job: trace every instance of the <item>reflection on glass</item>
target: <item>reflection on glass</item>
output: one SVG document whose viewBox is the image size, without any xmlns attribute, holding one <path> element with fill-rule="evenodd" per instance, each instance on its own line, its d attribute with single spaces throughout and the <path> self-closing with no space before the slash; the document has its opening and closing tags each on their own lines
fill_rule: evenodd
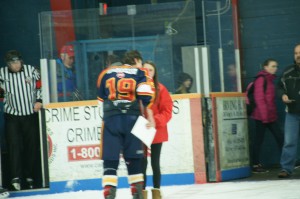
<svg viewBox="0 0 300 199">
<path fill-rule="evenodd" d="M 182 55 L 181 48 L 187 46 L 196 46 L 195 10 L 194 1 L 189 0 L 184 2 L 176 2 L 160 4 L 142 5 L 118 7 L 108 8 L 106 15 L 99 15 L 99 9 L 90 9 L 70 11 L 48 12 L 41 13 L 40 19 L 41 31 L 41 45 L 43 58 L 52 59 L 57 59 L 56 55 L 60 54 L 59 49 L 64 40 L 63 45 L 72 45 L 74 49 L 74 56 L 72 70 L 64 66 L 62 57 L 57 61 L 59 88 L 59 101 L 67 101 L 95 99 L 96 93 L 96 88 L 95 83 L 100 72 L 108 66 L 120 63 L 125 52 L 135 49 L 141 52 L 144 60 L 153 60 L 157 65 L 161 81 L 171 92 L 175 92 L 177 88 L 177 81 L 176 77 L 183 71 Z M 75 36 L 75 40 L 67 39 L 66 28 L 71 29 L 73 26 Z M 73 24 L 66 24 L 63 19 L 72 16 Z"/>
<path fill-rule="evenodd" d="M 178 78 L 177 81 L 178 85 L 178 89 L 177 87 L 175 94 L 183 94 L 190 93 L 190 91 L 192 87 L 193 83 L 193 79 L 189 74 L 185 73 L 181 73 Z"/>
</svg>

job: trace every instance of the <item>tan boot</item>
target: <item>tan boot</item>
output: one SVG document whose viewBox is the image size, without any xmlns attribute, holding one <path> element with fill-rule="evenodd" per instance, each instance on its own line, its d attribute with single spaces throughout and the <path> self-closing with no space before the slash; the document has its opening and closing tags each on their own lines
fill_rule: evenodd
<svg viewBox="0 0 300 199">
<path fill-rule="evenodd" d="M 148 199 L 148 191 L 147 190 L 143 190 L 143 199 Z"/>
<path fill-rule="evenodd" d="M 152 189 L 152 199 L 162 199 L 161 193 L 160 189 Z"/>
</svg>

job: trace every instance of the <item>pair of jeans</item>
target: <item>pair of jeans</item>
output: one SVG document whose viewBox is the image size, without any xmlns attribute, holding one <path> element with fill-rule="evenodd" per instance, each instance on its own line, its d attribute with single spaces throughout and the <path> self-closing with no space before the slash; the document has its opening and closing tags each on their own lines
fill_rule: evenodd
<svg viewBox="0 0 300 199">
<path fill-rule="evenodd" d="M 281 164 L 282 170 L 287 172 L 291 174 L 293 172 L 297 158 L 297 151 L 299 134 L 300 116 L 300 114 L 298 114 L 286 113 L 285 124 L 285 129 L 284 144 L 282 152 L 281 160 Z"/>
<path fill-rule="evenodd" d="M 281 152 L 283 145 L 284 140 L 284 136 L 280 127 L 279 123 L 276 121 L 277 122 L 268 123 L 264 123 L 258 120 L 255 120 L 256 130 L 253 149 L 253 165 L 257 165 L 260 164 L 260 160 L 261 148 L 264 140 L 265 134 L 267 129 L 272 133 L 278 146 L 279 151 Z"/>
</svg>

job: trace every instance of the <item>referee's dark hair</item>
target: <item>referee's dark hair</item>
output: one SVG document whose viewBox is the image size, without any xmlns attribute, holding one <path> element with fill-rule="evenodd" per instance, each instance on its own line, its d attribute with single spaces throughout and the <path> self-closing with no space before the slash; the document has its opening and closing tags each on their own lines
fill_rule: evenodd
<svg viewBox="0 0 300 199">
<path fill-rule="evenodd" d="M 135 64 L 135 59 L 143 60 L 141 55 L 139 51 L 135 50 L 131 50 L 133 51 L 129 51 L 124 54 L 123 62 L 124 64 L 135 65 L 136 63 Z"/>
<path fill-rule="evenodd" d="M 22 61 L 22 57 L 21 53 L 16 50 L 11 50 L 7 52 L 4 57 L 5 62 L 7 63 L 11 61 L 19 60 Z"/>
</svg>

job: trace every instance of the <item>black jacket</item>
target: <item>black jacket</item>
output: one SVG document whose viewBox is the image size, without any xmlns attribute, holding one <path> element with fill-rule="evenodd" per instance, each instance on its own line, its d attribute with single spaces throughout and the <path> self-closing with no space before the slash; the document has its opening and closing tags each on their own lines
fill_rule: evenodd
<svg viewBox="0 0 300 199">
<path fill-rule="evenodd" d="M 286 68 L 283 73 L 278 84 L 278 87 L 277 92 L 280 98 L 285 94 L 289 97 L 290 100 L 296 100 L 291 103 L 287 105 L 287 111 L 290 113 L 300 113 L 300 66 L 294 64 Z"/>
</svg>

